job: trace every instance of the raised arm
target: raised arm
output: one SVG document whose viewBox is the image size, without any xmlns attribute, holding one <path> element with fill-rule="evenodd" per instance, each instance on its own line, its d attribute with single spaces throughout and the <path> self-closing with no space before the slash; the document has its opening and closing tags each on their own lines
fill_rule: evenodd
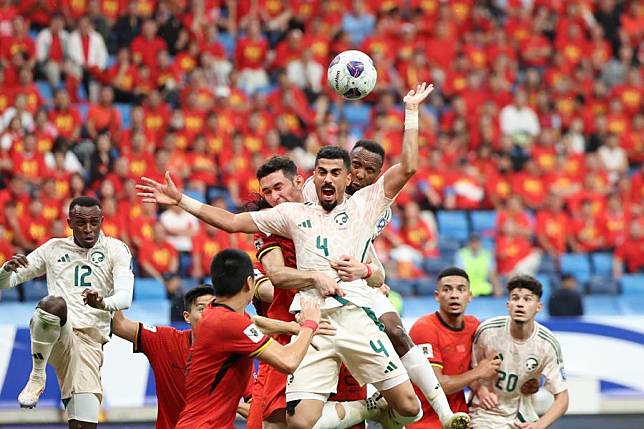
<svg viewBox="0 0 644 429">
<path fill-rule="evenodd" d="M 177 205 L 203 221 L 215 227 L 230 233 L 244 232 L 245 233 L 253 233 L 260 232 L 249 213 L 234 214 L 226 210 L 201 203 L 181 193 L 172 180 L 169 172 L 165 172 L 165 184 L 161 184 L 149 178 L 145 177 L 141 178 L 143 184 L 137 185 L 138 195 L 144 203 L 155 203 L 165 205 Z"/>
<path fill-rule="evenodd" d="M 15 255 L 0 268 L 0 290 L 15 287 L 24 282 L 45 274 L 46 268 L 46 262 L 44 258 L 44 253 L 42 245 L 27 256 L 20 254 Z"/>
<path fill-rule="evenodd" d="M 122 311 L 116 311 L 112 320 L 112 330 L 115 335 L 128 341 L 132 343 L 136 341 L 138 323 L 126 318 Z"/>
<path fill-rule="evenodd" d="M 410 90 L 403 100 L 405 107 L 405 120 L 402 152 L 399 163 L 392 166 L 384 173 L 384 190 L 386 198 L 394 198 L 402 189 L 407 182 L 415 173 L 418 167 L 418 153 L 419 107 L 420 103 L 427 98 L 434 88 L 432 84 L 427 85 L 424 81 L 423 84 L 417 86 L 416 90 Z"/>
</svg>

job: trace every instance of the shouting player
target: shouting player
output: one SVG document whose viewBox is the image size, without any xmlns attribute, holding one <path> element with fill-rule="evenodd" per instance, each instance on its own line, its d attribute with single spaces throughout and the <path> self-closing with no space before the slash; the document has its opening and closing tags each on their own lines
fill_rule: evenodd
<svg viewBox="0 0 644 429">
<path fill-rule="evenodd" d="M 495 355 L 502 361 L 495 383 L 482 380 L 471 409 L 473 427 L 483 429 L 540 429 L 549 427 L 565 413 L 568 407 L 569 400 L 560 345 L 551 331 L 534 320 L 536 315 L 543 308 L 540 301 L 542 294 L 542 287 L 539 281 L 528 275 L 519 275 L 510 279 L 507 285 L 509 296 L 508 304 L 509 316 L 492 318 L 481 324 L 475 335 L 472 362 L 474 366 L 488 356 Z M 531 395 L 525 395 L 519 388 L 523 383 L 541 376 L 545 377 L 545 388 L 554 395 L 554 402 L 545 414 L 539 418 L 534 408 Z"/>
<path fill-rule="evenodd" d="M 46 274 L 49 295 L 39 302 L 30 322 L 31 347 L 33 367 L 27 384 L 18 397 L 21 407 L 33 409 L 45 387 L 46 378 L 45 369 L 48 362 L 55 368 L 61 392 L 62 399 L 68 414 L 70 428 L 93 428 L 97 425 L 102 393 L 100 369 L 103 358 L 103 345 L 109 340 L 111 312 L 128 308 L 131 304 L 134 278 L 131 268 L 131 255 L 126 245 L 118 239 L 104 236 L 101 231 L 103 217 L 100 202 L 92 197 L 77 197 L 70 203 L 68 224 L 73 232 L 72 237 L 51 239 L 26 256 L 17 254 L 0 269 L 0 289 L 12 287 L 29 280 Z"/>
<path fill-rule="evenodd" d="M 144 202 L 178 205 L 210 224 L 228 232 L 278 234 L 292 239 L 295 244 L 298 269 L 323 272 L 338 282 L 338 286 L 330 289 L 335 295 L 326 297 L 323 306 L 325 317 L 337 327 L 337 336 L 320 338 L 317 350 L 310 349 L 303 361 L 292 376 L 287 387 L 287 400 L 291 411 L 288 417 L 289 427 L 310 428 L 319 420 L 325 402 L 336 389 L 340 359 L 361 384 L 373 384 L 386 399 L 390 407 L 388 427 L 399 427 L 419 419 L 422 414 L 419 403 L 407 374 L 391 343 L 368 307 L 371 303 L 371 291 L 364 280 L 343 281 L 329 264 L 329 260 L 339 260 L 343 255 L 353 256 L 363 263 L 372 239 L 374 224 L 416 171 L 418 160 L 418 105 L 432 92 L 433 86 L 424 83 L 404 97 L 406 116 L 401 161 L 387 170 L 377 182 L 356 192 L 351 199 L 345 199 L 345 190 L 350 181 L 350 158 L 347 152 L 336 147 L 324 147 L 318 153 L 315 164 L 314 181 L 320 204 L 285 203 L 265 211 L 236 214 L 200 203 L 179 193 L 167 172 L 165 185 L 143 177 L 144 185 L 137 185 Z M 301 297 L 320 297 L 318 290 L 299 291 L 291 310 L 299 312 Z"/>
<path fill-rule="evenodd" d="M 189 359 L 186 382 L 186 404 L 176 425 L 176 429 L 226 429 L 232 427 L 239 400 L 242 396 L 252 371 L 252 358 L 256 357 L 285 372 L 293 372 L 302 360 L 314 334 L 317 330 L 320 317 L 319 304 L 312 300 L 303 301 L 300 335 L 289 345 L 284 347 L 261 332 L 245 311 L 252 298 L 255 279 L 253 264 L 246 253 L 233 249 L 227 249 L 215 255 L 211 267 L 211 276 L 217 298 L 208 305 L 196 330 L 196 337 Z"/>
<path fill-rule="evenodd" d="M 208 285 L 201 285 L 189 290 L 184 297 L 185 308 L 183 315 L 186 322 L 190 324 L 191 330 L 180 331 L 172 327 L 146 325 L 140 322 L 135 322 L 126 318 L 122 311 L 116 312 L 113 319 L 113 333 L 118 336 L 132 343 L 134 352 L 145 354 L 149 361 L 155 377 L 158 405 L 158 413 L 156 425 L 158 429 L 174 428 L 185 403 L 185 371 L 189 349 L 194 340 L 194 329 L 208 303 L 214 298 L 214 289 Z"/>
</svg>

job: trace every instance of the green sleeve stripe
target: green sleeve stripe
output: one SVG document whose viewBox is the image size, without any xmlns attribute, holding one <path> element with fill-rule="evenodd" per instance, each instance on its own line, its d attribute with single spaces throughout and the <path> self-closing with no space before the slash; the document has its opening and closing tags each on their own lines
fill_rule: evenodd
<svg viewBox="0 0 644 429">
<path fill-rule="evenodd" d="M 501 323 L 503 324 L 492 324 L 480 327 L 474 337 L 473 342 L 477 342 L 480 336 L 485 330 L 497 328 L 497 329 L 501 329 L 505 328 L 505 323 Z"/>
<path fill-rule="evenodd" d="M 560 365 L 563 361 L 560 348 L 559 349 L 558 344 L 551 339 L 542 335 L 539 332 L 538 336 L 542 339 L 550 344 L 553 348 L 554 349 L 558 365 L 559 363 Z"/>
</svg>

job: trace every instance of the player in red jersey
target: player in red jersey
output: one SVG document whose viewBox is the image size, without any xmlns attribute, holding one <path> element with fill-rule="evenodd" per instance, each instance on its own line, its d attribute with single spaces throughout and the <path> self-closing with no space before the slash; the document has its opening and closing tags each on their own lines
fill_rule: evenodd
<svg viewBox="0 0 644 429">
<path fill-rule="evenodd" d="M 186 383 L 186 405 L 181 414 L 176 429 L 191 428 L 228 429 L 233 427 L 237 405 L 251 374 L 252 358 L 256 357 L 287 373 L 293 372 L 304 357 L 320 319 L 319 303 L 307 301 L 302 309 L 302 328 L 296 340 L 285 347 L 263 334 L 251 320 L 244 310 L 251 301 L 255 282 L 252 263 L 248 255 L 238 250 L 228 249 L 216 254 L 211 266 L 211 275 L 217 298 L 209 304 L 196 330 L 196 339 L 189 360 Z"/>
<path fill-rule="evenodd" d="M 434 297 L 440 306 L 437 312 L 423 316 L 415 322 L 410 331 L 411 338 L 421 349 L 430 362 L 447 396 L 451 410 L 455 412 L 468 412 L 464 388 L 480 379 L 495 377 L 501 363 L 499 359 L 489 358 L 483 360 L 475 369 L 470 369 L 471 354 L 473 337 L 479 322 L 474 316 L 468 316 L 464 314 L 467 306 L 472 299 L 468 274 L 458 267 L 449 267 L 439 273 Z M 437 415 L 422 394 L 418 391 L 423 407 L 423 416 L 421 420 L 406 426 L 409 428 L 438 429 L 442 427 Z"/>
<path fill-rule="evenodd" d="M 208 285 L 200 285 L 187 292 L 184 299 L 185 309 L 183 314 L 185 321 L 191 325 L 191 330 L 180 331 L 172 327 L 160 326 L 151 326 L 127 319 L 121 310 L 114 314 L 112 330 L 114 334 L 132 343 L 134 353 L 144 353 L 148 358 L 154 374 L 156 384 L 158 405 L 157 429 L 174 428 L 185 403 L 185 374 L 188 352 L 194 340 L 194 329 L 197 323 L 201 318 L 203 310 L 214 297 L 214 289 Z"/>
</svg>

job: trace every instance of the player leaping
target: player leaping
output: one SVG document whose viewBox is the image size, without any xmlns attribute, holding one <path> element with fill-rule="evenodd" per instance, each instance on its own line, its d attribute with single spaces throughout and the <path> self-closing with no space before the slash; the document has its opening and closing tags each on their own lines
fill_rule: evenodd
<svg viewBox="0 0 644 429">
<path fill-rule="evenodd" d="M 391 408 L 389 427 L 399 427 L 416 420 L 422 415 L 417 398 L 404 368 L 387 337 L 364 309 L 371 304 L 371 291 L 363 279 L 347 282 L 340 279 L 337 272 L 329 266 L 328 259 L 338 259 L 345 254 L 363 261 L 373 235 L 373 226 L 382 212 L 389 207 L 399 192 L 416 171 L 418 160 L 418 106 L 434 89 L 424 83 L 405 96 L 406 119 L 401 162 L 389 168 L 375 184 L 361 189 L 349 200 L 345 199 L 345 190 L 350 181 L 350 160 L 347 152 L 336 147 L 324 147 L 317 154 L 314 177 L 319 204 L 284 203 L 267 211 L 237 214 L 202 204 L 181 194 L 167 173 L 165 186 L 143 177 L 144 184 L 138 186 L 143 201 L 178 205 L 210 224 L 229 232 L 278 234 L 292 239 L 295 243 L 298 269 L 324 272 L 338 281 L 337 295 L 326 297 L 323 304 L 324 314 L 338 329 L 337 335 L 330 340 L 326 338 L 318 344 L 319 350 L 310 349 L 302 363 L 295 372 L 287 389 L 287 399 L 291 411 L 288 420 L 291 427 L 311 428 L 319 418 L 325 401 L 336 386 L 340 359 L 361 384 L 373 384 L 385 397 Z M 320 296 L 317 290 L 302 290 L 297 296 Z M 293 311 L 299 310 L 299 299 L 295 298 Z"/>
<path fill-rule="evenodd" d="M 31 347 L 33 367 L 27 384 L 18 397 L 21 408 L 34 408 L 45 387 L 46 378 L 45 369 L 48 362 L 55 368 L 63 400 L 68 414 L 70 428 L 78 429 L 95 428 L 97 424 L 102 392 L 100 369 L 103 359 L 102 347 L 109 340 L 111 312 L 127 308 L 131 305 L 134 278 L 131 268 L 131 255 L 126 245 L 118 239 L 104 236 L 100 231 L 103 218 L 99 201 L 89 197 L 79 197 L 70 202 L 68 223 L 73 232 L 72 238 L 53 238 L 26 256 L 20 254 L 7 261 L 0 270 L 0 289 L 12 287 L 29 280 L 46 274 L 49 295 L 39 302 L 30 322 Z"/>
</svg>

